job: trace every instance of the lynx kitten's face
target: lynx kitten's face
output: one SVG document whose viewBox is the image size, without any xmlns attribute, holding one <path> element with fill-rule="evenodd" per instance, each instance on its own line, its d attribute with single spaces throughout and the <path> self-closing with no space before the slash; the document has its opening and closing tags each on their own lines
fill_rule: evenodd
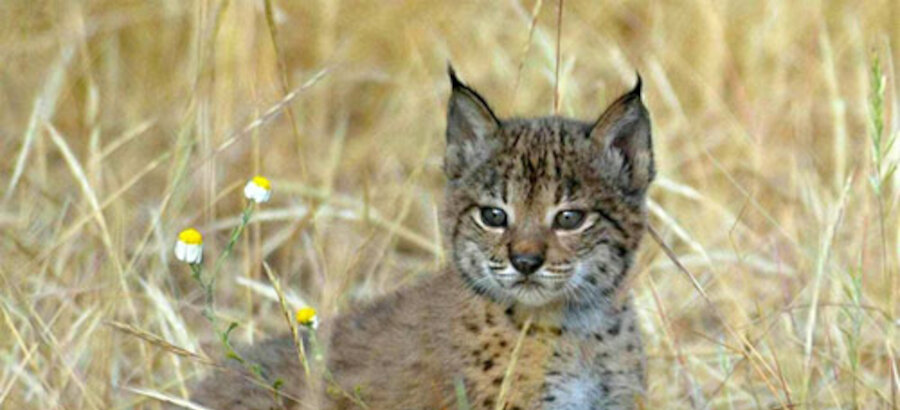
<svg viewBox="0 0 900 410">
<path fill-rule="evenodd" d="M 451 69 L 452 93 L 449 106 L 445 166 L 448 180 L 445 226 L 453 247 L 453 262 L 472 289 L 501 301 L 537 306 L 556 301 L 577 304 L 593 304 L 612 297 L 621 284 L 644 227 L 644 198 L 646 189 L 654 175 L 649 118 L 640 98 L 640 84 L 612 104 L 596 122 L 590 123 L 557 117 L 503 120 L 497 119 L 485 101 L 473 90 L 458 81 Z"/>
</svg>

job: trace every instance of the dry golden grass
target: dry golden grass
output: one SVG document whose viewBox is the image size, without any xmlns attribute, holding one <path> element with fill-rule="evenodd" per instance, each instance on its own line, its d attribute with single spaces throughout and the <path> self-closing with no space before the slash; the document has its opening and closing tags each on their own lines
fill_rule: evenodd
<svg viewBox="0 0 900 410">
<path fill-rule="evenodd" d="M 269 26 L 264 0 L 134 1 L 7 0 L 0 3 L 0 190 L 0 408 L 113 408 L 155 406 L 154 396 L 184 397 L 186 384 L 208 369 L 196 358 L 175 354 L 178 348 L 213 356 L 216 337 L 200 314 L 204 301 L 186 266 L 173 260 L 172 248 L 177 231 L 193 225 L 206 234 L 207 268 L 223 247 L 243 205 L 239 187 L 257 172 L 273 178 L 275 197 L 260 210 L 219 277 L 215 292 L 218 315 L 241 323 L 232 338 L 252 342 L 287 330 L 261 261 L 269 263 L 295 305 L 305 300 L 328 314 L 405 284 L 441 264 L 440 237 L 435 223 L 440 195 L 447 60 L 504 115 L 544 115 L 554 112 L 557 1 L 419 2 L 272 0 Z M 900 45 L 900 1 L 608 2 L 566 1 L 560 51 L 559 109 L 562 114 L 591 119 L 641 71 L 654 123 L 660 175 L 652 193 L 652 224 L 683 270 L 651 236 L 646 238 L 633 284 L 649 357 L 649 408 L 897 408 L 900 397 L 900 240 L 899 177 L 883 174 L 900 156 L 883 149 L 900 128 L 897 75 Z M 874 56 L 884 71 L 884 109 L 872 109 Z M 885 119 L 881 142 L 873 138 L 878 116 Z"/>
</svg>

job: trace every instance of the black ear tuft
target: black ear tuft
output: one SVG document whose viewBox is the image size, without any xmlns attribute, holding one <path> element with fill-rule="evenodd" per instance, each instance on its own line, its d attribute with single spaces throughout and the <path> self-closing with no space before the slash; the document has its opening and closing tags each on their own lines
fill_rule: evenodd
<svg viewBox="0 0 900 410">
<path fill-rule="evenodd" d="M 451 83 L 451 88 L 455 88 L 459 86 L 464 86 L 464 85 L 459 79 L 454 68 L 453 69 L 452 63 L 448 61 L 447 65 L 447 69 L 448 73 Z"/>
<path fill-rule="evenodd" d="M 630 92 L 628 93 L 635 96 L 640 99 L 643 83 L 642 78 L 639 72 L 636 69 L 635 73 L 637 78 L 634 86 Z"/>
</svg>

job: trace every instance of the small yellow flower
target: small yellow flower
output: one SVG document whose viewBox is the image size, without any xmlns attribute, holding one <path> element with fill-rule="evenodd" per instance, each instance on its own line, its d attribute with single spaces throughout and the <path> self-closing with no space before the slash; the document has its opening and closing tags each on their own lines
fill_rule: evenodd
<svg viewBox="0 0 900 410">
<path fill-rule="evenodd" d="M 314 329 L 318 327 L 318 322 L 317 313 L 315 309 L 311 307 L 304 307 L 297 310 L 296 315 L 296 319 L 298 323 L 304 326 L 309 327 Z"/>
<path fill-rule="evenodd" d="M 202 262 L 202 242 L 203 244 L 202 234 L 194 228 L 189 228 L 179 233 L 175 248 L 175 255 L 178 260 L 191 264 L 198 264 Z"/>
<path fill-rule="evenodd" d="M 245 185 L 244 194 L 246 198 L 257 203 L 263 203 L 268 201 L 271 196 L 271 184 L 269 180 L 261 176 L 255 176 Z"/>
</svg>

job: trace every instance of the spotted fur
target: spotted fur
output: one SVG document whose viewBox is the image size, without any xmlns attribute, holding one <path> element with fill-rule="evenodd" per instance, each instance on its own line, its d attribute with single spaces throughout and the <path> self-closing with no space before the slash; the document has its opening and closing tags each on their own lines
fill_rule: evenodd
<svg viewBox="0 0 900 410">
<path fill-rule="evenodd" d="M 265 408 L 276 404 L 298 408 L 355 408 L 357 398 L 377 409 L 455 408 L 460 387 L 473 408 L 495 408 L 516 341 L 529 318 L 532 325 L 525 335 L 504 403 L 505 409 L 632 409 L 644 390 L 643 350 L 631 301 L 624 284 L 646 225 L 645 196 L 654 174 L 649 115 L 641 100 L 641 83 L 611 104 L 596 122 L 584 122 L 561 117 L 526 119 L 499 119 L 480 95 L 457 79 L 451 68 L 451 92 L 448 114 L 445 172 L 448 179 L 441 223 L 452 260 L 442 272 L 412 287 L 387 296 L 369 306 L 325 322 L 320 337 L 326 341 L 327 369 L 345 394 L 334 387 L 307 386 L 289 339 L 284 338 L 250 349 L 248 355 L 269 374 L 283 378 L 288 398 L 273 400 L 271 393 L 252 385 L 240 371 L 211 376 L 194 391 L 194 399 L 217 408 Z M 574 229 L 560 229 L 553 218 L 563 210 L 584 211 L 584 221 Z M 540 266 L 527 276 L 510 260 L 519 254 L 537 255 Z M 503 210 L 507 225 L 499 227 L 484 222 L 479 213 L 484 206 Z"/>
</svg>

